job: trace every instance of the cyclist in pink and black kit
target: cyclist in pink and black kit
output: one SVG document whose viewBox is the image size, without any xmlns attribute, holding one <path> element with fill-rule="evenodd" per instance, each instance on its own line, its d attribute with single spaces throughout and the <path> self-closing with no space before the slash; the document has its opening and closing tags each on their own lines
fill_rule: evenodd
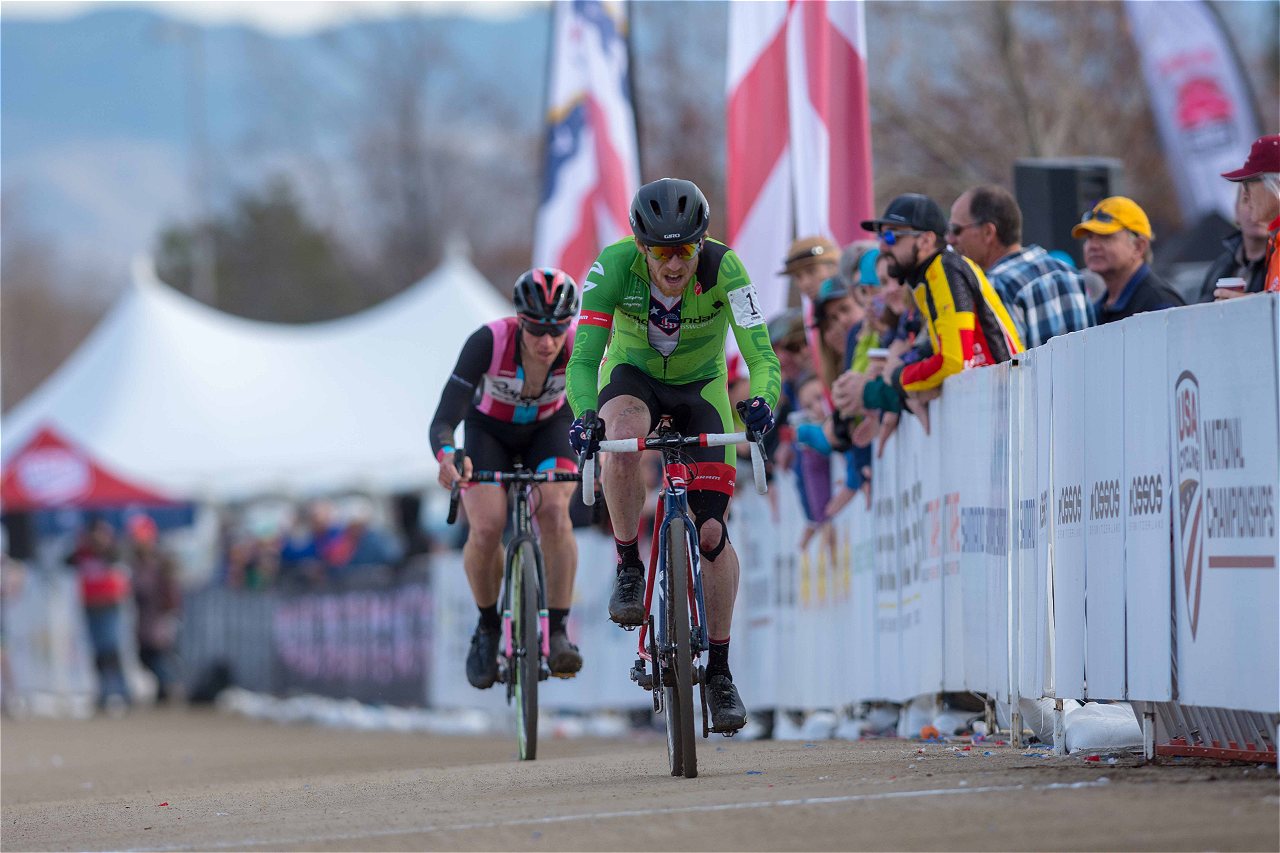
<svg viewBox="0 0 1280 853">
<path fill-rule="evenodd" d="M 580 299 L 579 287 L 567 273 L 553 268 L 532 268 L 517 280 L 513 294 L 517 315 L 481 326 L 467 339 L 430 426 L 430 442 L 440 466 L 437 482 L 450 489 L 460 477 L 465 482 L 473 470 L 511 470 L 517 457 L 526 468 L 575 472 L 577 465 L 567 437 L 572 415 L 565 403 L 565 371 L 571 351 Z M 496 681 L 501 619 L 497 607 L 503 573 L 503 535 L 508 513 L 505 486 L 479 483 L 465 487 L 462 500 L 470 527 L 463 553 L 464 566 L 480 616 L 466 661 L 467 680 L 476 688 L 488 688 Z M 533 504 L 546 565 L 547 598 L 550 627 L 550 668 L 553 675 L 569 678 L 582 668 L 582 654 L 568 639 L 566 627 L 578 557 L 568 510 L 574 482 L 540 484 Z M 466 456 L 461 473 L 454 465 L 454 432 L 459 422 L 465 422 Z"/>
</svg>

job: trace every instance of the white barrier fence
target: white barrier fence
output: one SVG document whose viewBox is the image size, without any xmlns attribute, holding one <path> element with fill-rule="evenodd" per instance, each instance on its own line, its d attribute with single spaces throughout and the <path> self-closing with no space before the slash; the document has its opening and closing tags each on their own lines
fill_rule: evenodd
<svg viewBox="0 0 1280 853">
<path fill-rule="evenodd" d="M 1006 703 L 1021 697 L 1129 700 L 1280 713 L 1280 592 L 1277 570 L 1276 492 L 1280 485 L 1280 349 L 1277 332 L 1279 298 L 1257 298 L 1150 314 L 1056 339 L 1007 364 L 954 376 L 930 409 L 931 435 L 908 416 L 875 463 L 871 508 L 858 499 L 836 518 L 834 549 L 815 537 L 804 551 L 797 548 L 803 524 L 793 481 L 782 472 L 766 499 L 740 488 L 729 524 L 743 564 L 731 662 L 748 707 L 834 707 L 870 699 L 902 702 L 939 691 L 976 691 Z M 608 540 L 591 532 L 582 536 L 573 629 L 588 659 L 580 678 L 546 689 L 542 702 L 552 708 L 642 707 L 649 697 L 625 679 L 636 642 L 604 619 L 614 559 Z M 439 704 L 469 706 L 501 698 L 468 689 L 460 667 L 475 616 L 460 565 L 442 565 L 435 575 L 440 631 L 431 694 Z"/>
</svg>

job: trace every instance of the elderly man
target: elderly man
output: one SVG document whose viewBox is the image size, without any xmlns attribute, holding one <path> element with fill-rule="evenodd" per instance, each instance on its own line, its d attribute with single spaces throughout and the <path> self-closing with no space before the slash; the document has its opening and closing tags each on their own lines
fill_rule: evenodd
<svg viewBox="0 0 1280 853">
<path fill-rule="evenodd" d="M 1256 140 L 1245 163 L 1241 168 L 1222 174 L 1225 179 L 1241 183 L 1244 205 L 1255 221 L 1268 223 L 1268 239 L 1264 288 L 1268 292 L 1280 292 L 1280 135 L 1267 135 Z M 1219 288 L 1214 295 L 1227 297 L 1239 295 Z"/>
<path fill-rule="evenodd" d="M 1154 236 L 1148 217 L 1139 205 L 1129 198 L 1115 195 L 1098 202 L 1072 230 L 1072 237 L 1083 240 L 1086 267 L 1101 277 L 1108 291 L 1094 306 L 1099 325 L 1114 322 L 1140 313 L 1185 305 L 1184 299 L 1150 269 L 1151 247 Z"/>
<path fill-rule="evenodd" d="M 953 202 L 947 240 L 955 249 L 981 266 L 1008 310 L 1026 347 L 1039 346 L 1054 336 L 1090 327 L 1095 324 L 1093 308 L 1086 294 L 1083 280 L 1076 270 L 1037 245 L 1021 246 L 1022 214 L 1014 196 L 999 186 L 987 185 L 968 189 Z"/>
</svg>

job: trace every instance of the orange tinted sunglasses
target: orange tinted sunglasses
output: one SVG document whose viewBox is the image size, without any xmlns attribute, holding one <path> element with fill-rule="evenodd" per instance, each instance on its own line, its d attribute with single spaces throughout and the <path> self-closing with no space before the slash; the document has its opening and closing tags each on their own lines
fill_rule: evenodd
<svg viewBox="0 0 1280 853">
<path fill-rule="evenodd" d="M 701 241 L 693 243 L 688 243 L 671 246 L 646 246 L 646 252 L 657 261 L 664 262 L 674 257 L 684 261 L 691 260 L 701 248 Z"/>
</svg>

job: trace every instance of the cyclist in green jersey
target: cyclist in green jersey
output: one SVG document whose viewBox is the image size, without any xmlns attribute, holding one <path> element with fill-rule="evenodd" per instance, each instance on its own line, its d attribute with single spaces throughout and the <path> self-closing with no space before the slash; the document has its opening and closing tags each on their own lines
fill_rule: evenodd
<svg viewBox="0 0 1280 853">
<path fill-rule="evenodd" d="M 690 181 L 666 178 L 641 187 L 631 205 L 630 220 L 634 236 L 605 247 L 587 276 L 575 347 L 568 366 L 566 395 L 576 417 L 569 438 L 577 453 L 592 452 L 601 439 L 644 438 L 665 415 L 683 434 L 731 432 L 733 427 L 726 381 L 725 335 L 731 329 L 749 372 L 752 395 L 744 417 L 748 428 L 762 435 L 771 428 L 780 390 L 780 369 L 755 290 L 740 259 L 724 244 L 708 238 L 709 208 L 703 193 Z M 730 734 L 745 725 L 746 713 L 728 665 L 730 630 L 740 567 L 724 521 L 736 474 L 731 448 L 695 448 L 689 503 L 698 530 L 710 644 L 707 679 L 713 730 Z M 617 576 L 609 608 L 611 619 L 623 626 L 636 626 L 644 620 L 644 565 L 638 553 L 638 526 L 646 492 L 640 454 L 618 454 L 605 459 L 602 478 L 618 550 Z"/>
</svg>

